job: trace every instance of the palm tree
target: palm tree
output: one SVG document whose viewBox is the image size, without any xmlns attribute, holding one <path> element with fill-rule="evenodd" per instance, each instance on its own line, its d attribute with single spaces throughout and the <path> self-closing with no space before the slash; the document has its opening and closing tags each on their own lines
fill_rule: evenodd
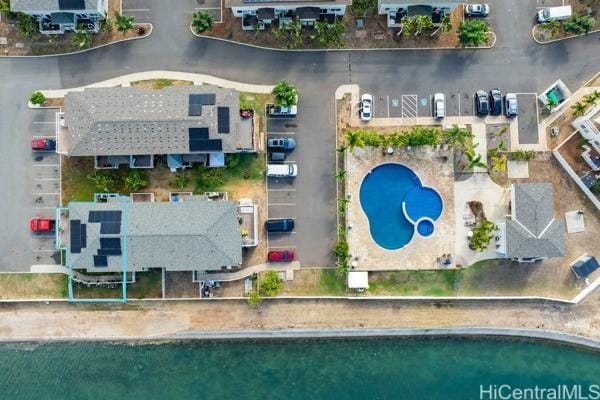
<svg viewBox="0 0 600 400">
<path fill-rule="evenodd" d="M 125 34 L 132 29 L 133 30 L 135 17 L 133 16 L 128 16 L 124 15 L 118 11 L 115 11 L 114 15 L 115 17 L 115 24 L 117 31 L 121 32 L 121 33 Z"/>
<path fill-rule="evenodd" d="M 577 102 L 571 106 L 573 116 L 580 116 L 584 115 L 586 108 L 586 107 L 583 103 L 578 101 L 579 102 Z"/>
<path fill-rule="evenodd" d="M 477 167 L 486 168 L 487 170 L 487 165 L 481 161 L 482 155 L 477 153 L 474 149 L 477 145 L 477 144 L 465 150 L 464 152 L 467 157 L 468 161 L 467 165 L 464 168 L 465 171 L 470 171 Z"/>
<path fill-rule="evenodd" d="M 148 183 L 147 180 L 146 175 L 138 170 L 132 170 L 128 175 L 123 178 L 124 183 L 126 188 L 130 190 L 130 191 L 134 191 L 140 188 L 146 187 Z"/>
<path fill-rule="evenodd" d="M 444 15 L 441 20 L 441 31 L 444 32 L 450 32 L 452 29 L 453 28 L 450 16 L 448 15 Z"/>
<path fill-rule="evenodd" d="M 356 147 L 361 148 L 365 145 L 362 133 L 359 131 L 348 130 L 346 134 L 346 140 L 348 147 L 351 151 Z"/>
<path fill-rule="evenodd" d="M 600 100 L 600 91 L 596 90 L 595 90 L 589 95 L 595 100 Z"/>
<path fill-rule="evenodd" d="M 339 170 L 337 174 L 335 176 L 336 180 L 341 181 L 345 178 L 346 174 L 346 170 Z"/>
<path fill-rule="evenodd" d="M 498 154 L 502 152 L 506 152 L 507 150 L 506 146 L 502 140 L 498 145 L 497 147 L 492 148 L 488 150 L 488 156 L 490 157 L 494 157 L 498 155 Z"/>
<path fill-rule="evenodd" d="M 442 132 L 442 137 L 446 143 L 452 146 L 458 146 L 462 147 L 469 141 L 473 138 L 473 135 L 468 129 L 457 126 L 459 125 L 454 124 L 451 128 L 447 129 Z"/>
<path fill-rule="evenodd" d="M 348 147 L 345 145 L 343 145 L 338 148 L 335 150 L 339 153 L 344 153 L 347 149 Z"/>
<path fill-rule="evenodd" d="M 176 175 L 173 183 L 171 185 L 180 190 L 185 188 L 185 187 L 189 185 L 189 179 L 183 172 Z"/>
<path fill-rule="evenodd" d="M 507 169 L 507 163 L 508 159 L 506 154 L 500 154 L 490 158 L 490 161 L 492 165 L 492 170 L 498 173 L 502 173 L 506 171 Z"/>
<path fill-rule="evenodd" d="M 193 14 L 192 21 L 192 25 L 198 35 L 212 28 L 213 20 L 212 16 L 206 12 L 198 11 Z"/>
</svg>

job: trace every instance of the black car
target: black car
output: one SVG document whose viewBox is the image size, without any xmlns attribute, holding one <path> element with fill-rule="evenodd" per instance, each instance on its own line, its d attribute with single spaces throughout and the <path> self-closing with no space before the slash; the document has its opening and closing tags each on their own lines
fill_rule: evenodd
<svg viewBox="0 0 600 400">
<path fill-rule="evenodd" d="M 284 162 L 286 158 L 286 153 L 282 152 L 277 152 L 273 151 L 275 152 L 270 152 L 269 157 L 269 161 L 274 162 Z"/>
<path fill-rule="evenodd" d="M 502 114 L 502 94 L 500 90 L 498 89 L 493 89 L 489 91 L 490 113 L 492 115 L 497 116 Z"/>
<path fill-rule="evenodd" d="M 489 113 L 489 106 L 488 97 L 486 93 L 482 90 L 480 90 L 475 93 L 474 99 L 475 101 L 476 112 L 477 116 L 482 117 L 486 117 Z"/>
<path fill-rule="evenodd" d="M 294 228 L 294 219 L 271 219 L 266 221 L 265 225 L 267 232 L 291 232 Z"/>
</svg>

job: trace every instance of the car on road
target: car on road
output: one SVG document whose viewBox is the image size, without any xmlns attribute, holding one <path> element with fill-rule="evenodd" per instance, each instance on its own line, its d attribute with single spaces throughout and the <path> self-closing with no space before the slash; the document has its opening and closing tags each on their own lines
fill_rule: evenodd
<svg viewBox="0 0 600 400">
<path fill-rule="evenodd" d="M 293 219 L 270 219 L 265 222 L 265 225 L 267 232 L 288 232 L 293 231 L 295 223 Z"/>
<path fill-rule="evenodd" d="M 286 158 L 286 153 L 284 152 L 270 152 L 269 157 L 269 161 L 274 162 L 284 162 Z"/>
<path fill-rule="evenodd" d="M 489 92 L 490 114 L 491 115 L 497 116 L 502 114 L 502 94 L 500 90 L 496 88 L 495 89 L 491 89 Z"/>
<path fill-rule="evenodd" d="M 55 228 L 55 220 L 51 219 L 43 218 L 34 218 L 29 221 L 30 230 L 35 233 L 53 232 Z"/>
<path fill-rule="evenodd" d="M 283 251 L 270 251 L 268 254 L 268 261 L 271 262 L 290 262 L 294 260 L 294 252 L 289 250 L 285 250 Z"/>
<path fill-rule="evenodd" d="M 296 142 L 295 139 L 291 138 L 271 138 L 273 139 L 268 139 L 267 143 L 267 147 L 270 149 L 281 149 L 285 151 L 290 151 L 294 150 L 296 146 Z"/>
<path fill-rule="evenodd" d="M 54 151 L 56 148 L 56 140 L 54 139 L 35 139 L 31 141 L 31 149 L 34 151 Z"/>
<path fill-rule="evenodd" d="M 435 93 L 433 97 L 433 108 L 434 118 L 439 119 L 443 119 L 445 116 L 445 95 L 442 93 Z"/>
<path fill-rule="evenodd" d="M 465 6 L 464 12 L 465 16 L 470 17 L 487 17 L 489 14 L 490 10 L 490 6 L 487 4 L 469 4 Z"/>
<path fill-rule="evenodd" d="M 373 107 L 373 96 L 369 94 L 364 94 L 361 96 L 360 109 L 360 119 L 363 121 L 369 121 L 372 119 Z"/>
<path fill-rule="evenodd" d="M 506 93 L 504 97 L 504 108 L 506 117 L 510 118 L 518 116 L 518 110 L 517 95 L 514 93 Z"/>
<path fill-rule="evenodd" d="M 475 101 L 476 114 L 480 117 L 484 117 L 488 115 L 489 113 L 489 106 L 488 97 L 486 93 L 482 90 L 480 90 L 476 92 L 474 97 Z"/>
<path fill-rule="evenodd" d="M 296 164 L 267 164 L 267 176 L 269 177 L 292 178 L 296 178 L 298 171 Z"/>
<path fill-rule="evenodd" d="M 569 19 L 572 15 L 572 7 L 569 5 L 565 6 L 559 6 L 543 8 L 537 12 L 537 19 L 539 23 L 545 23 L 551 21 L 559 21 Z"/>
</svg>

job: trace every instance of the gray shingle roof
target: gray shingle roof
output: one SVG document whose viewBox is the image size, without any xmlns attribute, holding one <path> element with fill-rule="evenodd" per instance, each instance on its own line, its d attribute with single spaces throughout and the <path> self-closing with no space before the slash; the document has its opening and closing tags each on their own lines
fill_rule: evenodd
<svg viewBox="0 0 600 400">
<path fill-rule="evenodd" d="M 239 112 L 239 95 L 237 91 L 206 86 L 173 86 L 158 90 L 144 89 L 132 87 L 98 88 L 89 88 L 81 92 L 70 92 L 65 97 L 65 121 L 69 131 L 66 136 L 68 156 L 92 156 L 162 154 L 190 154 L 188 128 L 209 128 L 209 139 L 221 139 L 224 153 L 231 153 L 237 150 L 237 137 L 240 120 Z M 214 93 L 216 97 L 215 105 L 203 105 L 201 116 L 189 116 L 189 95 Z M 218 106 L 229 107 L 230 134 L 221 134 L 217 132 L 217 110 Z"/>
<path fill-rule="evenodd" d="M 455 6 L 461 3 L 460 1 L 456 0 L 397 0 L 378 0 L 378 4 L 395 5 L 399 6 L 404 7 L 415 5 L 428 5 L 438 7 L 445 5 L 448 6 Z"/>
<path fill-rule="evenodd" d="M 59 11 L 69 10 L 66 8 L 60 9 L 59 0 L 10 0 L 10 9 L 14 12 L 28 12 L 51 11 Z M 99 0 L 82 0 L 83 8 L 79 11 L 94 11 L 98 9 Z"/>
<path fill-rule="evenodd" d="M 69 208 L 69 219 L 80 219 L 81 223 L 86 224 L 87 238 L 87 246 L 77 255 L 67 251 L 67 261 L 74 269 L 85 268 L 91 271 L 122 271 L 124 260 L 128 271 L 140 271 L 146 268 L 164 268 L 177 271 L 206 270 L 218 270 L 225 266 L 238 266 L 242 260 L 241 251 L 242 242 L 235 203 L 225 201 L 209 201 L 202 197 L 193 197 L 180 202 L 133 203 L 125 196 L 122 201 L 106 203 L 70 203 Z M 100 234 L 100 224 L 87 222 L 90 210 L 123 210 L 120 234 L 112 235 Z M 121 237 L 124 258 L 120 256 L 108 256 L 108 268 L 93 268 L 93 256 L 98 253 L 101 237 Z"/>
<path fill-rule="evenodd" d="M 548 183 L 525 183 L 513 185 L 513 219 L 506 222 L 506 256 L 512 258 L 558 257 L 565 255 L 565 228 L 564 223 L 553 218 L 553 196 L 552 185 Z"/>
</svg>

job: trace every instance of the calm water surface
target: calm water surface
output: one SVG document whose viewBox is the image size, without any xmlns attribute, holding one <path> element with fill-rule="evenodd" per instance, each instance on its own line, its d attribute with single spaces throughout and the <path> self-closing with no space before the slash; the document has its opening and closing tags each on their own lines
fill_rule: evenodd
<svg viewBox="0 0 600 400">
<path fill-rule="evenodd" d="M 479 399 L 479 384 L 509 384 L 516 386 L 553 386 L 559 384 L 600 384 L 600 354 L 567 347 L 519 341 L 504 341 L 461 339 L 416 339 L 374 340 L 286 341 L 186 342 L 152 345 L 73 343 L 35 345 L 29 344 L 9 344 L 0 346 L 0 399 L 318 399 L 426 399 Z"/>
</svg>

